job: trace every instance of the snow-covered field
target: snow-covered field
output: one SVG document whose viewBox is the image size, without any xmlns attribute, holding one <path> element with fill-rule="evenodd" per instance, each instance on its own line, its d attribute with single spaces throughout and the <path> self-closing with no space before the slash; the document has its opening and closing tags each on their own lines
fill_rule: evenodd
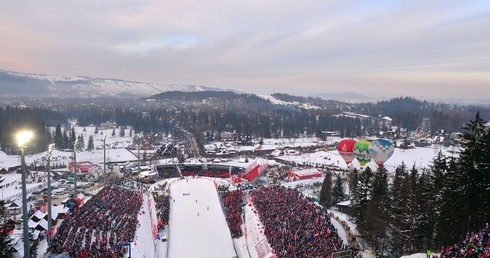
<svg viewBox="0 0 490 258">
<path fill-rule="evenodd" d="M 169 237 L 168 258 L 191 257 L 235 257 L 236 253 L 233 246 L 233 242 L 218 197 L 215 184 L 212 179 L 206 178 L 193 178 L 175 181 L 170 184 L 170 194 L 171 198 L 170 205 Z"/>
<path fill-rule="evenodd" d="M 157 240 L 154 234 L 154 226 L 156 222 L 156 212 L 154 203 L 151 197 L 145 195 L 144 202 L 139 214 L 139 224 L 137 229 L 135 241 L 131 244 L 132 257 L 217 257 L 221 256 L 256 257 L 253 251 L 247 250 L 247 239 L 243 237 L 239 239 L 231 239 L 212 180 L 202 179 L 194 181 L 183 179 L 171 184 L 172 203 L 170 233 L 167 229 L 159 231 Z M 106 150 L 107 161 L 118 162 L 132 161 L 137 160 L 135 153 L 124 148 L 131 144 L 131 137 L 110 136 L 113 130 L 106 130 L 96 135 L 92 133 L 95 127 L 76 127 L 76 134 L 83 134 L 86 140 L 93 135 L 96 150 L 90 151 L 82 151 L 77 153 L 77 162 L 89 161 L 102 167 L 103 162 L 103 151 L 101 147 L 104 134 L 108 135 L 106 142 L 109 146 Z M 439 151 L 449 156 L 451 150 L 439 147 L 430 147 L 403 150 L 395 149 L 393 156 L 384 164 L 388 171 L 392 171 L 403 162 L 408 167 L 428 167 Z M 329 150 L 310 153 L 278 156 L 286 161 L 293 161 L 299 164 L 332 164 L 342 169 L 346 169 L 354 167 L 361 168 L 356 160 L 349 166 L 344 162 L 336 150 Z M 2 199 L 12 200 L 20 198 L 21 188 L 21 174 L 10 173 L 2 176 Z M 304 146 L 318 144 L 317 139 L 309 139 L 305 138 L 293 141 L 281 139 L 265 139 L 262 148 L 272 149 L 284 145 Z M 71 160 L 72 152 L 54 150 L 51 164 L 68 164 Z M 8 155 L 0 151 L 0 166 L 6 168 L 20 165 L 20 157 Z M 27 164 L 41 164 L 47 152 L 25 156 Z M 40 182 L 32 180 L 27 184 L 28 193 L 46 184 L 45 176 Z M 334 213 L 342 220 L 355 232 L 355 227 L 344 214 Z M 347 242 L 346 233 L 338 222 L 334 222 L 342 239 Z M 39 257 L 43 257 L 46 249 L 45 241 L 40 244 Z M 247 166 L 248 163 L 240 163 L 236 160 L 232 159 L 227 163 Z M 424 254 L 416 254 L 408 257 L 413 258 L 425 256 Z M 376 170 L 376 164 L 371 162 L 367 165 Z M 232 184 L 228 180 L 224 179 L 219 183 Z M 243 150 L 255 147 L 239 147 Z M 168 239 L 165 243 L 161 238 Z M 269 162 L 275 165 L 275 160 Z M 210 182 L 201 184 L 200 181 Z M 97 176 L 101 176 L 100 169 Z M 247 228 L 249 233 L 253 229 Z M 317 179 L 318 183 L 323 179 Z M 255 161 L 251 159 L 249 163 Z"/>
</svg>

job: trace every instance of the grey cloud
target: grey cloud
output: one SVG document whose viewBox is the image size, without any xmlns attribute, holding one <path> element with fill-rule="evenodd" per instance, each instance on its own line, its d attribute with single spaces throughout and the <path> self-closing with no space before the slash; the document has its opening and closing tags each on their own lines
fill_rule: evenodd
<svg viewBox="0 0 490 258">
<path fill-rule="evenodd" d="M 56 1 L 49 4 L 33 1 L 27 3 L 7 2 L 0 3 L 0 44 L 0 68 L 20 71 L 52 74 L 83 75 L 156 82 L 205 84 L 213 87 L 236 88 L 271 92 L 294 91 L 299 87 L 308 92 L 331 91 L 343 92 L 346 88 L 362 91 L 369 85 L 369 92 L 397 91 L 412 84 L 413 94 L 431 88 L 436 95 L 444 81 L 455 87 L 470 82 L 477 89 L 486 83 L 489 78 L 481 75 L 490 68 L 490 17 L 490 4 L 485 1 L 378 1 L 374 2 L 344 1 L 232 1 L 97 1 L 77 2 Z M 478 79 L 471 80 L 470 73 L 475 74 Z"/>
</svg>

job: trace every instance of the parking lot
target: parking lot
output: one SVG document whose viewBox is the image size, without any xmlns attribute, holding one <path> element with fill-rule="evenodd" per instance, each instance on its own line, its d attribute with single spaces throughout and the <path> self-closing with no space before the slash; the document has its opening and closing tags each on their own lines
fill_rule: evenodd
<svg viewBox="0 0 490 258">
<path fill-rule="evenodd" d="M 61 205 L 61 201 L 62 202 L 71 197 L 72 197 L 74 192 L 73 187 L 67 187 L 52 188 L 52 195 L 51 202 L 53 206 Z M 77 185 L 78 193 L 82 193 L 86 195 L 95 195 L 102 186 L 101 184 L 97 183 L 90 185 L 86 182 L 80 182 L 80 185 Z M 42 193 L 43 188 L 40 191 L 35 193 L 33 191 L 32 195 L 38 203 L 47 200 L 47 194 Z M 43 192 L 47 193 L 47 189 Z"/>
</svg>

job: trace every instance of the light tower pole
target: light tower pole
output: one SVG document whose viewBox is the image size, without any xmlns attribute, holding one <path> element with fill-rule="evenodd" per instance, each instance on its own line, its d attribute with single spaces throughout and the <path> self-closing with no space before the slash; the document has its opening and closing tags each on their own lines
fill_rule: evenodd
<svg viewBox="0 0 490 258">
<path fill-rule="evenodd" d="M 72 198 L 77 198 L 77 169 L 76 152 L 78 148 L 79 143 L 77 138 L 77 140 L 75 140 L 73 148 L 73 165 L 74 183 L 74 197 Z"/>
<path fill-rule="evenodd" d="M 51 191 L 52 190 L 51 183 L 51 175 L 50 162 L 52 154 L 52 151 L 54 147 L 54 144 L 50 144 L 48 148 L 47 159 L 47 172 L 48 180 L 47 178 L 48 188 L 48 194 L 47 198 L 48 202 L 48 233 L 49 231 L 48 244 L 50 242 L 52 234 L 52 218 Z"/>
<path fill-rule="evenodd" d="M 140 173 L 140 152 L 141 146 L 140 148 L 142 135 L 140 132 L 136 137 L 137 137 L 138 149 L 138 174 Z"/>
<path fill-rule="evenodd" d="M 25 150 L 29 141 L 33 136 L 33 133 L 28 131 L 23 131 L 17 134 L 18 147 L 19 147 L 21 151 L 21 160 L 22 178 L 21 176 L 22 182 L 22 202 L 23 234 L 24 254 L 24 258 L 30 258 L 30 243 L 29 239 L 28 216 L 27 212 L 26 181 L 26 173 L 25 154 Z"/>
<path fill-rule="evenodd" d="M 106 166 L 106 141 L 107 135 L 104 135 L 103 140 L 103 160 L 104 158 L 103 165 L 104 182 L 104 187 L 108 186 L 107 185 L 107 181 Z"/>
</svg>

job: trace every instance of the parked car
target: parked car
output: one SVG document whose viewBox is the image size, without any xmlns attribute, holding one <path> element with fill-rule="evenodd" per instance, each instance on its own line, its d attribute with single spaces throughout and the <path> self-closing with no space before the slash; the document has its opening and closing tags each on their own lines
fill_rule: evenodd
<svg viewBox="0 0 490 258">
<path fill-rule="evenodd" d="M 42 191 L 40 190 L 35 190 L 37 191 L 33 191 L 32 194 L 37 195 L 42 193 Z"/>
<path fill-rule="evenodd" d="M 62 195 L 66 194 L 67 191 L 65 190 L 67 189 L 61 188 L 59 189 L 58 189 L 54 191 L 53 192 L 54 195 Z"/>
<path fill-rule="evenodd" d="M 58 199 L 59 197 L 59 196 L 52 194 L 51 197 L 51 199 Z M 47 195 L 46 193 L 44 196 L 43 194 L 43 200 L 46 201 L 47 201 L 48 196 Z"/>
</svg>

